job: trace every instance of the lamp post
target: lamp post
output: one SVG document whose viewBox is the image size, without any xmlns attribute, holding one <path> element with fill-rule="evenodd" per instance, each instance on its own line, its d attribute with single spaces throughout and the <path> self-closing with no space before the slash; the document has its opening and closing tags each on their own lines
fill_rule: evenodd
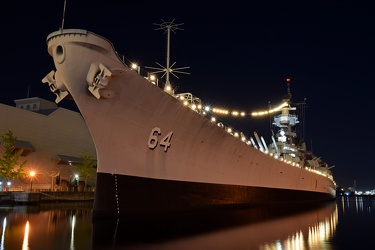
<svg viewBox="0 0 375 250">
<path fill-rule="evenodd" d="M 32 184 L 33 178 L 35 175 L 35 171 L 30 171 L 30 176 L 31 180 L 30 185 L 30 191 L 32 191 Z"/>
<path fill-rule="evenodd" d="M 76 192 L 77 191 L 78 191 L 79 177 L 79 175 L 77 174 L 75 174 L 75 182 L 74 180 L 75 184 L 74 186 L 76 187 L 74 187 Z"/>
</svg>

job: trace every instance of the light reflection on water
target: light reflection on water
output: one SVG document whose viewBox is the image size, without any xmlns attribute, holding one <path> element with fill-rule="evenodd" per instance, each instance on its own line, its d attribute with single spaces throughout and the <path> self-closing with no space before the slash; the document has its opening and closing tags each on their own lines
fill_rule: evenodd
<svg viewBox="0 0 375 250">
<path fill-rule="evenodd" d="M 92 203 L 85 202 L 81 203 L 60 203 L 42 204 L 39 206 L 0 206 L 0 220 L 2 224 L 1 232 L 2 234 L 0 248 L 5 250 L 20 249 L 24 250 L 28 249 L 32 250 L 47 249 L 92 249 L 91 234 L 91 226 Z"/>
<path fill-rule="evenodd" d="M 142 218 L 123 218 L 116 220 L 92 220 L 92 202 L 41 204 L 37 206 L 0 206 L 1 239 L 0 250 L 7 249 L 39 249 L 75 249 L 160 249 L 258 249 L 262 250 L 281 249 L 340 249 L 340 241 L 346 241 L 337 235 L 345 235 L 339 227 L 340 223 L 345 225 L 345 219 L 351 214 L 364 214 L 373 216 L 374 199 L 366 197 L 338 197 L 336 202 L 330 202 L 318 207 L 307 209 L 301 206 L 287 207 L 276 207 L 247 209 L 223 210 L 214 212 Z"/>
</svg>

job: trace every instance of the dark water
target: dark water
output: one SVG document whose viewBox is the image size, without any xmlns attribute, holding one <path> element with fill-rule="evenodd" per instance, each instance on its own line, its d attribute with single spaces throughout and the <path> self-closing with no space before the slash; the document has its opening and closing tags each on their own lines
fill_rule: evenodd
<svg viewBox="0 0 375 250">
<path fill-rule="evenodd" d="M 70 203 L 58 203 L 42 204 L 35 206 L 0 206 L 1 239 L 0 244 L 0 249 L 17 250 L 29 249 L 34 250 L 52 249 L 56 250 L 65 249 L 165 249 L 260 249 L 264 250 L 279 249 L 369 249 L 373 243 L 375 228 L 375 197 L 339 197 L 334 201 L 312 208 L 308 208 L 301 206 L 288 207 L 282 206 L 257 209 L 240 209 L 182 215 L 171 215 L 162 217 L 142 218 L 124 218 L 120 220 L 92 220 L 92 202 Z"/>
</svg>

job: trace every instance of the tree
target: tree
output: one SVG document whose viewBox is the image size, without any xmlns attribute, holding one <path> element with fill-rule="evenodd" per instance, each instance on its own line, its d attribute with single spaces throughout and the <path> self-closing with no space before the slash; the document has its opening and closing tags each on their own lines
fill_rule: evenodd
<svg viewBox="0 0 375 250">
<path fill-rule="evenodd" d="M 77 165 L 78 170 L 80 175 L 85 181 L 85 185 L 84 189 L 86 190 L 86 185 L 87 179 L 93 176 L 95 172 L 94 166 L 96 165 L 95 160 L 94 162 L 93 157 L 88 150 L 83 150 L 82 155 L 83 162 L 78 164 Z"/>
<path fill-rule="evenodd" d="M 50 171 L 47 172 L 47 175 L 51 177 L 51 190 L 54 191 L 55 191 L 55 183 L 54 179 L 56 178 L 56 185 L 60 185 L 60 170 L 57 166 L 57 163 L 55 159 L 51 159 L 51 166 Z"/>
<path fill-rule="evenodd" d="M 26 177 L 27 175 L 24 169 L 27 161 L 26 160 L 20 163 L 19 164 L 19 159 L 21 156 L 23 149 L 16 150 L 15 145 L 16 138 L 11 130 L 9 130 L 4 134 L 0 136 L 1 145 L 5 148 L 2 156 L 0 159 L 0 176 L 7 181 L 12 180 L 19 178 Z M 9 187 L 7 185 L 7 192 Z"/>
</svg>

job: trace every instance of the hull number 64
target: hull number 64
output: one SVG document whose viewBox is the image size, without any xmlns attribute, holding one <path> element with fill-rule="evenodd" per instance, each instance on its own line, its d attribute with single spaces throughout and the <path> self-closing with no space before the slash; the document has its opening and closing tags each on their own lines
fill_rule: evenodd
<svg viewBox="0 0 375 250">
<path fill-rule="evenodd" d="M 159 141 L 158 138 L 161 134 L 161 129 L 158 127 L 154 127 L 151 132 L 148 141 L 148 145 L 150 149 L 154 149 L 157 147 L 158 143 L 159 145 L 164 147 L 164 151 L 167 152 L 168 149 L 171 145 L 171 140 L 173 133 L 173 131 L 170 132 L 166 135 Z"/>
</svg>

